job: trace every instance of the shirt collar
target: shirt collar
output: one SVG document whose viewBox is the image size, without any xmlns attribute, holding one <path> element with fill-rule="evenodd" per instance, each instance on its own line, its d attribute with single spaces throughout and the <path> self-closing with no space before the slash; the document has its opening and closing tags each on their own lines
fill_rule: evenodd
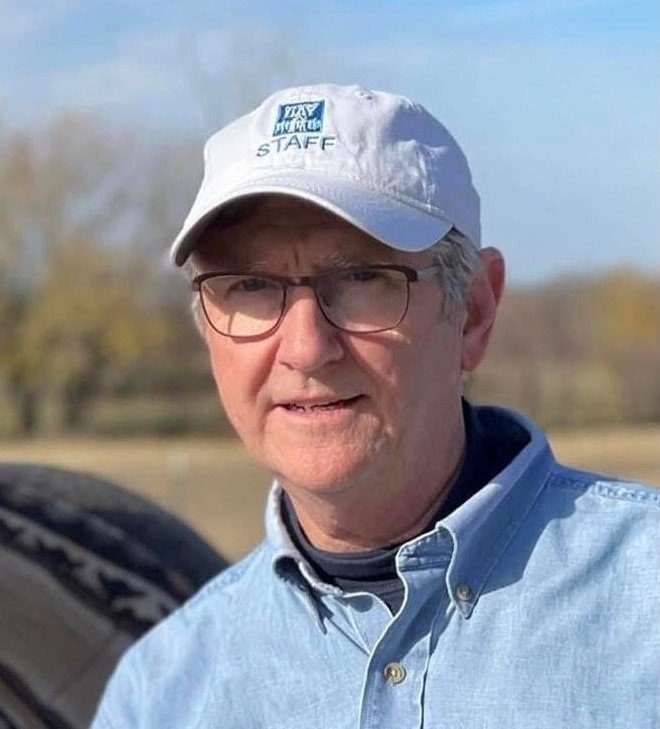
<svg viewBox="0 0 660 729">
<path fill-rule="evenodd" d="M 490 573 L 529 512 L 544 486 L 546 478 L 555 462 L 545 435 L 537 425 L 519 413 L 502 408 L 477 406 L 480 415 L 503 421 L 502 427 L 522 427 L 529 435 L 529 441 L 503 470 L 459 508 L 437 523 L 434 532 L 438 539 L 429 539 L 429 532 L 401 545 L 397 559 L 402 566 L 408 558 L 433 560 L 433 544 L 444 544 L 448 535 L 452 543 L 452 554 L 446 577 L 448 592 L 460 614 L 469 617 L 482 591 Z M 275 480 L 268 498 L 265 523 L 267 542 L 272 551 L 272 567 L 281 579 L 297 582 L 296 572 L 313 589 L 326 594 L 342 594 L 340 589 L 322 582 L 295 546 L 289 535 L 282 516 L 282 487 Z"/>
<path fill-rule="evenodd" d="M 299 574 L 303 577 L 306 583 L 316 590 L 328 594 L 342 594 L 341 589 L 323 582 L 297 548 L 290 536 L 283 517 L 283 507 L 282 500 L 283 490 L 280 484 L 275 479 L 267 499 L 265 525 L 267 542 L 273 551 L 272 560 L 272 567 L 279 578 L 300 585 Z"/>
<path fill-rule="evenodd" d="M 536 424 L 517 412 L 491 406 L 478 409 L 492 418 L 505 420 L 526 430 L 530 437 L 529 441 L 506 467 L 465 503 L 437 524 L 436 530 L 446 530 L 453 542 L 452 558 L 446 574 L 447 588 L 453 602 L 464 617 L 469 617 L 483 589 L 490 574 L 539 497 L 555 461 L 545 434 Z"/>
</svg>

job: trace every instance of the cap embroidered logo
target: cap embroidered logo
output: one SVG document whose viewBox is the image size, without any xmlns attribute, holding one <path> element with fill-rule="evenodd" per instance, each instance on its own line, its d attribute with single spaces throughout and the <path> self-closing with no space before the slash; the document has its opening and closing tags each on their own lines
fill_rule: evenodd
<svg viewBox="0 0 660 729">
<path fill-rule="evenodd" d="M 284 134 L 305 133 L 317 133 L 322 130 L 325 101 L 322 100 L 318 101 L 294 103 L 279 105 L 278 114 L 273 133 L 273 138 Z"/>
<path fill-rule="evenodd" d="M 325 99 L 314 101 L 279 104 L 271 141 L 260 144 L 256 152 L 256 157 L 263 157 L 273 152 L 278 153 L 290 150 L 306 150 L 312 148 L 317 148 L 324 152 L 329 148 L 334 146 L 336 137 L 321 134 L 323 128 L 325 107 Z"/>
</svg>

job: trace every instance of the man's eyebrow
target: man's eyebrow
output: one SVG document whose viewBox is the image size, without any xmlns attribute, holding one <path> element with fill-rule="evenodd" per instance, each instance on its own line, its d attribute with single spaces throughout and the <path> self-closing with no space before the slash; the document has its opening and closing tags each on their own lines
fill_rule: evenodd
<svg viewBox="0 0 660 729">
<path fill-rule="evenodd" d="M 343 253 L 334 251 L 311 263 L 309 267 L 310 271 L 320 272 L 340 268 L 347 268 L 359 266 L 366 266 L 392 263 L 390 257 L 382 255 L 374 256 L 365 253 L 357 255 Z M 236 259 L 224 261 L 223 270 L 235 270 L 250 273 L 276 273 L 278 267 L 274 267 L 273 262 L 266 259 L 258 260 L 243 260 Z"/>
<path fill-rule="evenodd" d="M 336 267 L 341 268 L 366 265 L 372 265 L 384 263 L 391 263 L 389 257 L 381 255 L 377 256 L 367 253 L 356 254 L 333 251 L 321 263 L 321 268 L 329 268 Z"/>
<path fill-rule="evenodd" d="M 271 266 L 267 260 L 258 260 L 254 261 L 244 260 L 234 256 L 218 257 L 213 260 L 205 261 L 203 267 L 205 271 L 240 272 L 250 273 L 257 272 L 266 272 Z"/>
<path fill-rule="evenodd" d="M 350 250 L 340 251 L 332 251 L 318 260 L 312 267 L 320 271 L 329 269 L 392 264 L 394 260 L 389 250 L 383 248 L 383 250 L 365 251 L 363 250 L 354 252 Z"/>
<path fill-rule="evenodd" d="M 375 265 L 385 265 L 394 263 L 392 251 L 383 246 L 369 250 L 365 250 L 361 247 L 355 251 L 348 248 L 340 250 L 335 249 L 324 252 L 306 265 L 310 273 L 327 271 L 339 268 L 345 268 Z M 284 261 L 284 266 L 275 266 L 272 259 L 264 258 L 251 258 L 238 251 L 224 251 L 220 254 L 202 261 L 205 270 L 239 271 L 247 273 L 285 273 L 282 269 L 287 267 L 288 262 Z"/>
</svg>

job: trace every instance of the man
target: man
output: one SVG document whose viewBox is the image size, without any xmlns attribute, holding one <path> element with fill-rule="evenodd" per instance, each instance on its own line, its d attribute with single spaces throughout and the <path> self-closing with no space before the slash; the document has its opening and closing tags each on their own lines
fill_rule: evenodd
<svg viewBox="0 0 660 729">
<path fill-rule="evenodd" d="M 483 358 L 503 288 L 504 268 L 500 252 L 480 246 L 479 203 L 464 156 L 447 130 L 424 109 L 405 98 L 352 86 L 319 85 L 281 91 L 212 137 L 205 149 L 205 175 L 200 192 L 173 248 L 173 260 L 192 275 L 196 311 L 224 408 L 249 452 L 272 471 L 276 479 L 266 511 L 267 540 L 243 561 L 223 573 L 128 652 L 109 684 L 94 729 L 186 727 L 370 728 L 402 727 L 658 727 L 658 552 L 660 495 L 650 489 L 564 468 L 555 462 L 542 431 L 521 415 L 498 408 L 471 406 L 461 398 L 461 381 Z"/>
</svg>

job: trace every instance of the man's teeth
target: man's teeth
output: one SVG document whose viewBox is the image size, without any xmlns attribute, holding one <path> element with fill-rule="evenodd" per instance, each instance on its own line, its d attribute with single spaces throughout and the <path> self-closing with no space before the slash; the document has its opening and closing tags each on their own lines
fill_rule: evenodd
<svg viewBox="0 0 660 729">
<path fill-rule="evenodd" d="M 344 401 L 337 401 L 329 403 L 314 405 L 307 405 L 292 403 L 287 406 L 291 409 L 301 411 L 308 411 L 320 409 L 330 409 L 335 408 L 342 405 Z"/>
<path fill-rule="evenodd" d="M 358 400 L 360 396 L 356 396 L 345 399 L 342 399 L 325 403 L 314 404 L 298 403 L 287 403 L 282 406 L 287 409 L 299 412 L 306 412 L 336 409 L 349 406 Z"/>
</svg>

